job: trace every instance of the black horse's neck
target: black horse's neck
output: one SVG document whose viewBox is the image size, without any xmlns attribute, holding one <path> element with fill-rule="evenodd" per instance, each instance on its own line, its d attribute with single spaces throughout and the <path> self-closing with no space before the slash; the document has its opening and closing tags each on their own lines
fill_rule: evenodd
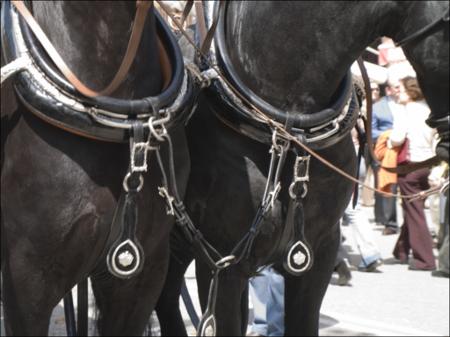
<svg viewBox="0 0 450 337">
<path fill-rule="evenodd" d="M 448 11 L 449 5 L 448 1 L 413 1 L 411 2 L 399 2 L 402 14 L 400 27 L 397 31 L 392 33 L 392 36 L 397 42 L 415 34 L 435 21 L 440 21 L 430 29 L 425 31 L 414 39 L 408 42 L 402 47 L 409 61 L 412 65 L 415 71 L 422 90 L 431 109 L 431 119 L 438 119 L 449 115 L 449 101 L 448 97 L 449 87 L 449 21 L 439 20 L 448 15 Z"/>
<path fill-rule="evenodd" d="M 327 2 L 327 6 L 321 6 L 314 2 L 272 2 L 237 2 L 229 5 L 227 15 L 227 43 L 233 65 L 240 77 L 252 91 L 278 108 L 308 114 L 324 109 L 334 100 L 333 95 L 353 62 L 376 35 L 372 32 L 368 33 L 366 27 L 357 23 L 356 6 L 352 3 L 338 2 Z"/>
<path fill-rule="evenodd" d="M 34 16 L 67 64 L 84 83 L 95 90 L 102 90 L 109 84 L 116 73 L 125 54 L 136 10 L 136 1 L 92 1 L 86 2 L 78 1 L 32 2 Z M 151 10 L 148 15 L 138 50 L 133 64 L 124 82 L 111 96 L 127 99 L 140 98 L 160 93 L 162 84 L 154 14 Z"/>
<path fill-rule="evenodd" d="M 375 1 L 367 2 L 331 2 L 322 3 L 301 1 L 274 2 L 270 1 L 258 2 L 232 2 L 227 9 L 226 27 L 227 45 L 232 63 L 242 81 L 259 96 L 279 108 L 306 114 L 313 113 L 326 107 L 333 100 L 333 96 L 340 82 L 351 65 L 370 43 L 380 36 L 390 36 L 398 41 L 424 26 L 429 21 L 445 12 L 447 2 L 427 2 L 423 5 L 418 2 Z M 442 90 L 448 91 L 448 79 L 437 80 L 430 76 L 430 61 L 436 62 L 434 71 L 448 76 L 448 34 L 446 48 L 443 44 L 442 33 L 425 38 L 422 43 L 433 43 L 434 48 L 426 48 L 419 44 L 409 45 L 404 49 L 417 72 L 425 94 L 434 113 L 442 116 L 448 114 L 448 102 L 440 102 L 445 95 Z M 440 55 L 431 55 L 439 50 Z M 447 57 L 443 57 L 441 53 L 447 53 Z M 427 14 L 419 13 L 426 9 Z M 411 20 L 412 16 L 420 20 Z M 446 66 L 441 60 L 446 60 Z"/>
</svg>

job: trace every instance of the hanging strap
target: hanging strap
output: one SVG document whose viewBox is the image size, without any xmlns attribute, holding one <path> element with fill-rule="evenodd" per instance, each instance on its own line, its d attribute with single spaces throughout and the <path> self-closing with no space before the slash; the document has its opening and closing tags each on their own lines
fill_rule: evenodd
<svg viewBox="0 0 450 337">
<path fill-rule="evenodd" d="M 200 52 L 201 50 L 201 55 L 205 55 L 209 50 L 211 46 L 212 41 L 214 37 L 217 26 L 220 19 L 221 11 L 225 9 L 224 8 L 226 1 L 220 0 L 218 2 L 219 6 L 216 12 L 212 23 L 201 45 Z"/>
</svg>

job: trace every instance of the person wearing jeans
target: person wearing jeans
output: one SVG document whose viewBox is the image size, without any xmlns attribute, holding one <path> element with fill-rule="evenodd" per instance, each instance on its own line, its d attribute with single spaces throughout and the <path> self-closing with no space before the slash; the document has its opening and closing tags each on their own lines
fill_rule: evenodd
<svg viewBox="0 0 450 337">
<path fill-rule="evenodd" d="M 385 90 L 387 95 L 383 97 L 373 105 L 372 128 L 372 134 L 373 144 L 375 144 L 379 136 L 384 132 L 393 128 L 393 124 L 396 116 L 402 113 L 404 109 L 402 105 L 398 103 L 400 83 L 398 79 L 392 77 L 388 79 L 388 85 Z M 375 194 L 375 205 L 374 209 L 375 221 L 384 226 L 383 235 L 395 234 L 398 230 L 398 227 L 396 211 L 396 197 L 385 197 L 379 194 Z M 378 186 L 378 177 L 379 165 L 372 160 L 370 164 L 374 173 L 375 181 L 375 186 Z M 393 184 L 391 192 L 396 193 L 397 186 Z"/>
<path fill-rule="evenodd" d="M 250 279 L 250 294 L 252 298 L 254 313 L 254 320 L 251 329 L 251 333 L 248 335 L 257 336 L 284 336 L 284 277 L 278 273 L 271 267 L 267 267 L 261 271 L 260 275 L 254 277 Z"/>
<path fill-rule="evenodd" d="M 357 269 L 361 271 L 371 272 L 375 271 L 377 267 L 382 265 L 381 254 L 373 238 L 371 227 L 367 216 L 359 203 L 358 202 L 354 209 L 351 202 L 345 211 L 342 221 L 344 226 L 346 225 L 350 226 L 353 237 L 361 256 L 361 261 Z"/>
</svg>

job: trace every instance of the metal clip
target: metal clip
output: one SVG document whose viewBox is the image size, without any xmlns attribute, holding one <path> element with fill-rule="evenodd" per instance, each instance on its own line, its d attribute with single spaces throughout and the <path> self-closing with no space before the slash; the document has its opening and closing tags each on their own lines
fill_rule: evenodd
<svg viewBox="0 0 450 337">
<path fill-rule="evenodd" d="M 173 205 L 174 197 L 170 196 L 166 188 L 164 187 L 158 187 L 159 195 L 164 198 L 166 199 L 167 205 L 167 210 L 166 210 L 168 215 L 172 215 L 175 216 L 175 213 Z"/>
<path fill-rule="evenodd" d="M 289 140 L 286 139 L 279 136 L 277 130 L 275 129 L 272 134 L 272 146 L 270 152 L 271 154 L 274 150 L 275 151 L 279 154 L 279 156 L 289 148 Z"/>
<path fill-rule="evenodd" d="M 309 182 L 309 171 L 310 155 L 306 156 L 298 156 L 295 162 L 294 169 L 293 180 L 289 188 L 289 194 L 292 199 L 296 199 L 297 196 L 294 190 L 297 183 L 302 183 L 303 191 L 302 195 L 299 197 L 304 198 L 308 191 L 306 182 Z M 305 171 L 300 172 L 303 167 Z M 306 163 L 305 166 L 301 164 Z"/>
<path fill-rule="evenodd" d="M 281 189 L 281 184 L 279 181 L 271 192 L 270 191 L 268 197 L 270 198 L 270 202 L 267 204 L 272 208 L 274 208 L 274 203 Z"/>
</svg>

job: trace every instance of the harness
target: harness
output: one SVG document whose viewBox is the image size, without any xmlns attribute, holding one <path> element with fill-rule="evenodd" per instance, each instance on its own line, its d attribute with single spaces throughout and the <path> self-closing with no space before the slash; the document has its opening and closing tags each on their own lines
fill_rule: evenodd
<svg viewBox="0 0 450 337">
<path fill-rule="evenodd" d="M 34 114 L 50 124 L 78 135 L 103 141 L 130 144 L 129 166 L 123 181 L 123 189 L 116 208 L 110 232 L 111 237 L 113 229 L 119 229 L 119 235 L 109 248 L 106 258 L 108 269 L 115 276 L 121 278 L 129 278 L 140 272 L 144 263 L 144 252 L 135 234 L 138 220 L 137 198 L 144 185 L 143 172 L 147 171 L 148 152 L 155 152 L 163 177 L 162 185 L 159 189 L 159 194 L 165 198 L 176 188 L 175 183 L 172 142 L 168 130 L 186 122 L 192 111 L 194 104 L 194 83 L 189 72 L 185 69 L 182 55 L 174 36 L 159 14 L 155 12 L 157 33 L 160 41 L 162 56 L 162 67 L 171 65 L 169 82 L 161 94 L 140 99 L 128 100 L 96 95 L 80 95 L 80 89 L 64 78 L 49 60 L 31 32 L 28 18 L 27 23 L 8 0 L 2 3 L 2 46 L 6 62 L 12 62 L 2 69 L 2 83 L 7 77 L 15 74 L 14 88 L 21 102 Z M 168 143 L 171 181 L 167 179 L 163 162 L 160 153 L 161 143 Z M 138 1 L 138 9 L 135 21 L 139 21 L 138 25 L 143 25 L 149 8 Z M 118 87 L 121 75 L 118 82 L 114 80 L 110 87 Z M 173 214 L 173 209 L 168 209 L 169 214 Z M 124 72 L 121 66 L 118 73 Z"/>
</svg>

